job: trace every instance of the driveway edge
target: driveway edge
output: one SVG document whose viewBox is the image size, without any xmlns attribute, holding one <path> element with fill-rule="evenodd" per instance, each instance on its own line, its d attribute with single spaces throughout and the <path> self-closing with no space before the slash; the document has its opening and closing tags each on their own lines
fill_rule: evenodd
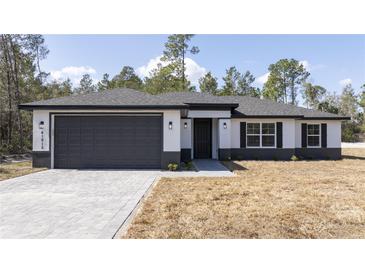
<svg viewBox="0 0 365 274">
<path fill-rule="evenodd" d="M 150 186 L 141 197 L 138 201 L 133 209 L 128 216 L 119 227 L 113 236 L 112 239 L 120 239 L 124 236 L 125 236 L 134 218 L 137 214 L 141 208 L 145 200 L 149 195 L 162 177 L 163 176 L 157 176 L 154 180 L 152 184 Z"/>
</svg>

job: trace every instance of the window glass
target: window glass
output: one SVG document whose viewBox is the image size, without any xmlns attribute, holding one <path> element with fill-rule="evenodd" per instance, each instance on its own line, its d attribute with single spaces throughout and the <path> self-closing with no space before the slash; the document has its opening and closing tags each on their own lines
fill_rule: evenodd
<svg viewBox="0 0 365 274">
<path fill-rule="evenodd" d="M 271 135 L 265 136 L 266 135 L 262 136 L 262 146 L 265 147 L 265 146 L 268 147 L 273 147 L 275 144 L 275 136 Z"/>
<path fill-rule="evenodd" d="M 308 135 L 319 135 L 319 125 L 315 125 L 312 124 L 308 125 Z"/>
<path fill-rule="evenodd" d="M 247 146 L 260 146 L 260 136 L 258 135 L 250 135 L 252 136 L 247 136 Z"/>
<path fill-rule="evenodd" d="M 319 146 L 319 136 L 308 136 L 308 146 Z"/>
<path fill-rule="evenodd" d="M 247 126 L 247 134 L 260 134 L 260 124 L 258 123 L 248 123 Z"/>
<path fill-rule="evenodd" d="M 262 123 L 262 134 L 275 134 L 275 124 L 273 123 Z"/>
<path fill-rule="evenodd" d="M 247 123 L 247 146 L 250 147 L 275 147 L 275 123 Z"/>
<path fill-rule="evenodd" d="M 307 145 L 315 147 L 316 146 L 320 146 L 320 128 L 319 124 L 308 124 L 307 127 Z"/>
</svg>

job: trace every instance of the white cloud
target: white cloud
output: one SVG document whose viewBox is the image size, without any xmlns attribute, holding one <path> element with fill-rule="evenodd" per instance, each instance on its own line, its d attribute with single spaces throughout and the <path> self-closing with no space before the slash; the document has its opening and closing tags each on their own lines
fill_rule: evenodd
<svg viewBox="0 0 365 274">
<path fill-rule="evenodd" d="M 87 66 L 68 66 L 58 70 L 54 70 L 50 72 L 50 76 L 52 80 L 61 81 L 65 80 L 69 77 L 73 84 L 78 85 L 82 77 L 82 75 L 86 74 L 90 74 L 92 76 L 96 74 L 96 70 L 94 68 Z M 93 78 L 94 82 L 97 80 Z"/>
<path fill-rule="evenodd" d="M 256 78 L 255 82 L 262 85 L 266 83 L 268 79 L 270 73 L 268 72 L 261 76 Z"/>
<path fill-rule="evenodd" d="M 303 60 L 298 62 L 301 64 L 302 64 L 305 69 L 309 72 L 326 68 L 326 65 L 322 64 L 312 64 L 308 61 L 307 60 Z"/>
<path fill-rule="evenodd" d="M 157 68 L 158 64 L 160 64 L 163 66 L 165 66 L 167 63 L 160 60 L 160 58 L 163 56 L 157 56 L 156 58 L 150 59 L 148 63 L 145 65 L 137 68 L 136 71 L 140 76 L 145 77 L 149 76 L 149 74 L 153 69 Z"/>
<path fill-rule="evenodd" d="M 341 80 L 340 79 L 339 83 L 341 86 L 345 86 L 351 84 L 352 84 L 352 79 L 348 78 L 345 79 Z"/>
<path fill-rule="evenodd" d="M 191 82 L 193 85 L 197 85 L 198 83 L 199 78 L 203 77 L 207 72 L 207 70 L 203 67 L 196 63 L 193 59 L 189 58 L 185 58 L 186 69 L 186 73 L 187 77 Z M 145 65 L 137 68 L 136 71 L 141 77 L 144 77 L 149 76 L 150 72 L 154 69 L 157 68 L 158 64 L 160 64 L 164 66 L 168 64 L 168 62 L 163 62 L 159 59 L 163 56 L 158 56 L 154 58 L 149 60 L 149 62 Z"/>
<path fill-rule="evenodd" d="M 186 58 L 185 63 L 186 61 L 186 73 L 188 77 L 188 79 L 193 83 L 191 84 L 197 85 L 198 83 L 199 78 L 203 77 L 207 72 L 207 70 L 203 67 L 199 66 L 195 61 L 190 58 Z"/>
</svg>

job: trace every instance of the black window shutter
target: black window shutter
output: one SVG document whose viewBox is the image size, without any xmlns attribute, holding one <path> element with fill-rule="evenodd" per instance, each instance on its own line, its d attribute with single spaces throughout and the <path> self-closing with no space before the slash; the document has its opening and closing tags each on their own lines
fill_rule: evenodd
<svg viewBox="0 0 365 274">
<path fill-rule="evenodd" d="M 246 148 L 246 122 L 241 122 L 240 125 L 240 147 L 242 148 Z"/>
<path fill-rule="evenodd" d="M 283 125 L 282 122 L 277 122 L 276 125 L 277 134 L 276 138 L 277 144 L 277 148 L 282 148 L 283 146 L 283 140 L 282 125 Z"/>
<path fill-rule="evenodd" d="M 324 148 L 328 147 L 327 146 L 327 124 L 323 123 L 322 125 L 321 123 L 321 146 Z"/>
<path fill-rule="evenodd" d="M 302 146 L 303 148 L 307 147 L 307 125 L 306 123 L 302 123 L 302 137 L 301 135 L 302 139 L 301 137 L 302 141 Z"/>
</svg>

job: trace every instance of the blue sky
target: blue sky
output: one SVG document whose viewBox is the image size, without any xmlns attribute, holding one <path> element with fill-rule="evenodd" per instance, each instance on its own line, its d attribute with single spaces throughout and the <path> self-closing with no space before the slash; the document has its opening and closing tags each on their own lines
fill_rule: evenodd
<svg viewBox="0 0 365 274">
<path fill-rule="evenodd" d="M 242 72 L 250 70 L 256 78 L 256 85 L 261 87 L 265 80 L 269 64 L 273 63 L 282 58 L 294 58 L 302 62 L 310 72 L 312 82 L 323 86 L 332 92 L 340 92 L 342 84 L 351 82 L 356 90 L 365 82 L 365 35 L 196 35 L 192 40 L 191 44 L 200 47 L 200 54 L 189 56 L 187 71 L 191 81 L 196 84 L 198 78 L 210 70 L 219 80 L 221 85 L 226 68 L 234 65 Z M 124 65 L 132 66 L 143 78 L 155 66 L 163 50 L 167 35 L 45 35 L 45 41 L 50 51 L 47 59 L 42 62 L 42 69 L 51 73 L 51 78 L 60 79 L 70 77 L 76 84 L 83 73 L 90 73 L 95 81 L 101 78 L 104 72 L 112 76 L 118 73 Z"/>
</svg>

